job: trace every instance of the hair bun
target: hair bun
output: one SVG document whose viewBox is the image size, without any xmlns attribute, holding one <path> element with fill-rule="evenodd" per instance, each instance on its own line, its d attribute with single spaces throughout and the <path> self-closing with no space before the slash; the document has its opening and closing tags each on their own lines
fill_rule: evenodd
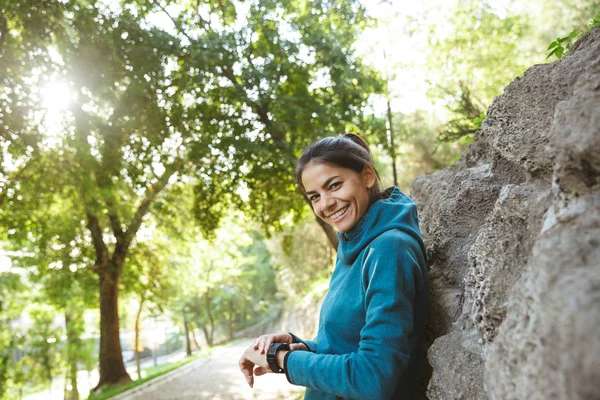
<svg viewBox="0 0 600 400">
<path fill-rule="evenodd" d="M 371 157 L 372 154 L 368 144 L 363 138 L 356 134 L 352 133 L 344 133 L 343 137 L 348 139 L 357 144 L 366 150 Z"/>
</svg>

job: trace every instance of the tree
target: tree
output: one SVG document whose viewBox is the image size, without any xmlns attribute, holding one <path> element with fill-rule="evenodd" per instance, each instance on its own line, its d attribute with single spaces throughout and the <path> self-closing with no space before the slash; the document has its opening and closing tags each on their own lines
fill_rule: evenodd
<svg viewBox="0 0 600 400">
<path fill-rule="evenodd" d="M 56 315 L 56 311 L 50 307 L 37 305 L 28 312 L 33 321 L 33 325 L 27 332 L 27 343 L 28 355 L 32 361 L 32 375 L 36 381 L 46 384 L 51 387 L 53 379 L 64 369 L 64 358 L 61 353 L 60 347 L 60 338 L 62 335 L 62 329 L 54 325 L 54 318 Z"/>
<path fill-rule="evenodd" d="M 11 73 L 1 78 L 2 146 L 11 155 L 2 168 L 3 205 L 0 218 L 10 241 L 23 244 L 23 232 L 28 232 L 31 249 L 41 237 L 37 228 L 47 225 L 45 217 L 64 208 L 52 209 L 51 204 L 64 203 L 73 207 L 68 216 L 83 224 L 85 244 L 93 251 L 92 260 L 83 268 L 94 273 L 98 281 L 100 314 L 100 378 L 97 388 L 129 381 L 121 356 L 118 309 L 119 285 L 128 254 L 136 245 L 136 236 L 150 214 L 169 211 L 157 202 L 184 175 L 196 185 L 198 220 L 207 234 L 215 229 L 224 211 L 232 202 L 266 225 L 278 226 L 279 219 L 293 209 L 296 216 L 305 206 L 293 183 L 292 167 L 300 149 L 320 134 L 337 132 L 360 113 L 370 91 L 378 87 L 373 74 L 352 57 L 351 44 L 365 18 L 357 0 L 338 3 L 285 1 L 253 3 L 245 14 L 245 25 L 235 22 L 244 15 L 235 2 L 161 3 L 157 1 L 124 2 L 124 9 L 113 12 L 99 3 L 89 4 L 73 0 L 43 8 L 34 1 L 3 5 L 1 47 L 3 68 Z M 56 122 L 59 113 L 44 106 L 39 88 L 47 81 L 62 82 L 63 93 L 74 94 Z M 175 30 L 153 24 L 151 19 L 158 11 L 171 17 Z M 248 200 L 239 195 L 240 188 L 248 188 Z"/>
<path fill-rule="evenodd" d="M 502 5 L 486 1 L 471 0 L 452 3 L 448 11 L 448 25 L 429 25 L 429 56 L 427 61 L 428 77 L 431 84 L 430 96 L 432 100 L 440 102 L 448 107 L 449 112 L 447 125 L 440 133 L 440 140 L 452 141 L 468 135 L 472 137 L 479 130 L 487 108 L 509 83 L 533 64 L 544 62 L 546 58 L 546 47 L 558 36 L 564 36 L 565 31 L 571 31 L 573 26 L 583 25 L 600 10 L 600 2 L 594 0 L 587 2 L 576 0 L 539 0 L 528 2 L 509 1 Z"/>
<path fill-rule="evenodd" d="M 196 105 L 198 118 L 197 122 L 207 134 L 220 137 L 211 146 L 210 166 L 200 166 L 197 187 L 196 218 L 211 229 L 215 227 L 231 202 L 265 226 L 280 227 L 280 220 L 289 213 L 298 221 L 306 206 L 294 183 L 293 167 L 302 150 L 320 136 L 340 133 L 359 117 L 370 93 L 380 89 L 380 83 L 374 73 L 353 57 L 351 46 L 356 36 L 365 24 L 364 10 L 358 1 L 329 2 L 325 1 L 282 1 L 252 2 L 245 15 L 230 3 L 197 2 L 198 8 L 189 8 L 175 17 L 160 2 L 146 3 L 168 15 L 178 31 L 191 45 L 184 64 L 195 73 L 191 74 L 184 70 L 179 83 L 192 88 L 196 99 L 199 91 L 214 100 Z M 237 195 L 239 187 L 247 189 L 247 198 Z M 323 229 L 328 230 L 333 241 L 337 239 L 328 225 L 321 225 Z M 220 157 L 225 160 L 222 166 L 213 167 Z M 219 21 L 218 28 L 211 26 L 212 18 Z M 211 106 L 210 112 L 203 111 L 207 106 Z M 245 23 L 240 29 L 238 20 Z M 199 46 L 203 51 L 192 51 Z"/>
<path fill-rule="evenodd" d="M 11 380 L 18 386 L 23 383 L 23 379 L 14 379 L 14 374 L 17 370 L 15 362 L 12 357 L 12 352 L 23 345 L 19 342 L 22 337 L 19 332 L 14 332 L 11 328 L 11 321 L 19 316 L 25 307 L 26 301 L 24 297 L 25 286 L 19 274 L 11 272 L 0 272 L 0 399 L 5 398 L 9 389 L 9 384 Z"/>
</svg>

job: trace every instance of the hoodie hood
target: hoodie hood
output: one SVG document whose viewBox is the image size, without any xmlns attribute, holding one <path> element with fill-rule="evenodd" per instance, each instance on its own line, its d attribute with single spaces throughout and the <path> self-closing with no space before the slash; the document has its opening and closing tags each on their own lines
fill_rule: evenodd
<svg viewBox="0 0 600 400">
<path fill-rule="evenodd" d="M 352 265 L 362 250 L 372 241 L 380 235 L 388 230 L 397 229 L 404 231 L 414 237 L 419 243 L 424 255 L 426 254 L 424 244 L 420 232 L 418 224 L 417 209 L 415 202 L 407 196 L 402 193 L 398 187 L 392 186 L 384 191 L 389 197 L 378 200 L 369 207 L 366 212 L 354 227 L 344 234 L 338 232 L 338 236 L 340 240 L 338 248 L 338 256 L 341 261 L 348 265 Z"/>
</svg>

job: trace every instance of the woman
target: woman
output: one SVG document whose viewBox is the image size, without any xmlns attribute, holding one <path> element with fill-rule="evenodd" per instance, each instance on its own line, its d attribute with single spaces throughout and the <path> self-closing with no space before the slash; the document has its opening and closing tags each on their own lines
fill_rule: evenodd
<svg viewBox="0 0 600 400">
<path fill-rule="evenodd" d="M 239 366 L 251 387 L 254 377 L 269 372 L 285 372 L 290 383 L 307 387 L 305 399 L 412 399 L 418 355 L 426 321 L 427 295 L 426 257 L 418 225 L 416 205 L 395 186 L 381 192 L 379 178 L 367 143 L 357 135 L 347 134 L 342 136 L 323 138 L 308 147 L 298 161 L 296 172 L 297 182 L 312 206 L 314 213 L 337 230 L 340 238 L 335 267 L 328 292 L 322 305 L 317 336 L 314 341 L 305 341 L 288 332 L 260 336 L 240 359 Z"/>
</svg>

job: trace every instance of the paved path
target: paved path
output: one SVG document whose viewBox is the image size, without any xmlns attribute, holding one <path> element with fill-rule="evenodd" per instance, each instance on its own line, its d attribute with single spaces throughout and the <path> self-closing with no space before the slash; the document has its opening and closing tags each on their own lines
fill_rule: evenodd
<svg viewBox="0 0 600 400">
<path fill-rule="evenodd" d="M 219 348 L 212 351 L 208 357 L 194 361 L 175 371 L 162 380 L 146 385 L 141 388 L 116 397 L 123 400 L 182 400 L 203 399 L 226 400 L 247 400 L 254 399 L 258 400 L 301 399 L 304 388 L 290 384 L 283 374 L 269 374 L 255 378 L 254 388 L 250 389 L 237 365 L 239 358 L 252 341 L 248 339 L 243 339 Z"/>
</svg>

